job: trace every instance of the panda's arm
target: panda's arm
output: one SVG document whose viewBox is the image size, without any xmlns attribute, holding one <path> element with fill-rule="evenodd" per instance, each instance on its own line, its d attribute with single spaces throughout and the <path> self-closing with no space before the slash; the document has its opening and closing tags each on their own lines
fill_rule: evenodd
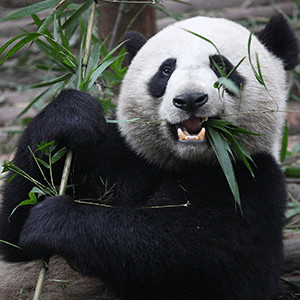
<svg viewBox="0 0 300 300">
<path fill-rule="evenodd" d="M 87 94 L 73 90 L 65 90 L 50 104 L 33 119 L 26 129 L 19 142 L 13 163 L 36 180 L 46 185 L 42 175 L 29 149 L 30 147 L 33 152 L 42 141 L 48 142 L 55 141 L 57 145 L 56 151 L 64 146 L 71 150 L 76 154 L 84 152 L 85 163 L 80 163 L 80 155 L 76 155 L 76 166 L 77 170 L 85 166 L 89 167 L 93 164 L 88 161 L 94 159 L 93 155 L 89 155 L 89 150 L 94 148 L 105 139 L 105 134 L 106 124 L 102 112 L 101 104 L 95 99 Z M 30 206 L 26 205 L 18 208 L 12 213 L 19 203 L 29 198 L 28 195 L 34 185 L 31 181 L 19 175 L 6 183 L 3 191 L 0 218 L 0 245 L 1 253 L 11 260 L 18 260 L 23 259 L 20 251 L 13 247 L 9 246 L 3 242 L 8 242 L 13 244 L 17 244 L 20 232 L 24 222 L 27 217 Z M 62 174 L 64 160 L 63 158 L 52 165 L 52 170 L 55 186 L 59 186 L 60 179 Z M 46 162 L 49 159 L 40 151 L 36 151 L 35 155 Z M 48 170 L 44 169 L 44 172 L 50 183 Z"/>
<path fill-rule="evenodd" d="M 72 199 L 67 197 L 50 198 L 33 208 L 21 236 L 20 244 L 32 259 L 57 254 L 64 256 L 75 268 L 84 274 L 98 276 L 122 286 L 154 286 L 158 288 L 164 285 L 169 288 L 193 288 L 197 286 L 224 283 L 228 289 L 235 287 L 251 294 L 251 287 L 256 284 L 266 287 L 265 280 L 270 280 L 268 276 L 270 268 L 277 269 L 281 262 L 281 230 L 285 195 L 280 170 L 266 163 L 259 166 L 262 172 L 258 172 L 256 181 L 249 185 L 249 176 L 238 175 L 241 180 L 241 193 L 243 197 L 243 216 L 235 210 L 231 193 L 223 184 L 212 186 L 209 178 L 205 184 L 211 192 L 197 204 L 191 198 L 191 206 L 185 207 L 137 209 L 139 208 L 103 207 L 74 203 Z M 258 299 L 265 299 L 262 293 Z"/>
</svg>

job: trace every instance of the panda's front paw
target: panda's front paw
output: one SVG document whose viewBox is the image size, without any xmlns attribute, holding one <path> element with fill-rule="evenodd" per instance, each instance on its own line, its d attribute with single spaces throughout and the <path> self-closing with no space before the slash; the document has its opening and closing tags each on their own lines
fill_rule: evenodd
<svg viewBox="0 0 300 300">
<path fill-rule="evenodd" d="M 107 124 L 103 114 L 102 106 L 100 102 L 89 94 L 75 90 L 63 90 L 52 103 L 51 103 L 39 114 L 34 118 L 27 128 L 29 133 L 31 142 L 33 147 L 43 141 L 49 142 L 54 140 L 59 144 L 72 149 L 89 148 L 103 141 L 106 137 L 105 133 L 107 129 Z"/>
<path fill-rule="evenodd" d="M 33 207 L 30 212 L 29 216 L 24 225 L 21 233 L 18 245 L 21 247 L 26 257 L 30 259 L 46 258 L 59 253 L 64 237 L 64 227 L 66 227 L 68 214 L 71 213 L 72 207 L 74 205 L 74 201 L 68 196 L 57 196 L 48 198 Z"/>
</svg>

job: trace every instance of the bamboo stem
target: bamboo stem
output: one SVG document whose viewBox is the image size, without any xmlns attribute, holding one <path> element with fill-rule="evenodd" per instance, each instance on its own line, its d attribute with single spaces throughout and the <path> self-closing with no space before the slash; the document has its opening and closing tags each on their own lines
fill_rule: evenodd
<svg viewBox="0 0 300 300">
<path fill-rule="evenodd" d="M 48 270 L 48 267 L 50 258 L 47 258 L 43 260 L 36 287 L 34 295 L 33 300 L 39 300 L 41 295 L 45 279 L 46 274 Z M 65 192 L 67 185 L 68 177 L 69 175 L 72 158 L 72 151 L 68 151 L 65 162 L 61 180 L 59 191 L 59 195 L 63 195 Z"/>
<path fill-rule="evenodd" d="M 46 274 L 48 270 L 48 268 L 49 258 L 44 260 L 43 260 L 39 275 L 34 295 L 33 300 L 39 300 L 41 295 L 45 279 Z"/>
<path fill-rule="evenodd" d="M 94 24 L 95 19 L 96 1 L 94 1 L 92 5 L 90 14 L 89 19 L 87 31 L 85 47 L 85 55 L 83 59 L 82 75 L 84 79 L 85 74 L 91 46 L 92 35 Z M 39 300 L 41 295 L 47 271 L 50 258 L 48 258 L 43 260 L 42 266 L 39 275 L 35 291 L 33 300 Z M 68 178 L 72 159 L 72 153 L 70 150 L 67 154 L 64 167 L 59 190 L 59 195 L 64 195 L 67 185 Z"/>
<path fill-rule="evenodd" d="M 59 195 L 61 195 L 65 194 L 66 189 L 67 185 L 68 177 L 69 175 L 72 158 L 72 151 L 69 151 L 67 154 L 65 161 L 65 163 L 61 180 L 59 191 Z"/>
<path fill-rule="evenodd" d="M 112 33 L 110 41 L 108 47 L 108 51 L 111 51 L 113 48 L 116 38 L 119 28 L 122 17 L 124 13 L 125 6 L 125 2 L 121 0 L 118 10 L 117 16 L 116 19 Z"/>
<path fill-rule="evenodd" d="M 88 61 L 90 53 L 92 36 L 94 26 L 95 18 L 96 5 L 97 5 L 96 1 L 94 1 L 91 7 L 91 9 L 88 24 L 86 39 L 85 48 L 85 52 L 83 60 L 82 73 L 82 77 L 85 78 L 85 75 Z"/>
</svg>

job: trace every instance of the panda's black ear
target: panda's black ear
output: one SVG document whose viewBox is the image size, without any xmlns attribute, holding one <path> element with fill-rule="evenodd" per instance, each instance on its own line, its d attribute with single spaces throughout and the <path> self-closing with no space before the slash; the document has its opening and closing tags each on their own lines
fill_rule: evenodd
<svg viewBox="0 0 300 300">
<path fill-rule="evenodd" d="M 278 14 L 270 19 L 270 20 L 266 25 L 264 29 L 256 34 L 259 40 L 264 44 L 266 48 L 276 56 L 283 61 L 285 70 L 290 70 L 294 68 L 298 64 L 299 48 L 297 39 L 293 31 L 289 25 L 285 18 L 282 14 Z"/>
<path fill-rule="evenodd" d="M 128 60 L 130 64 L 131 62 L 131 61 L 143 45 L 146 43 L 147 40 L 148 39 L 138 32 L 131 31 L 133 32 L 128 32 L 125 36 L 124 41 L 125 39 L 125 44 L 128 54 Z"/>
</svg>

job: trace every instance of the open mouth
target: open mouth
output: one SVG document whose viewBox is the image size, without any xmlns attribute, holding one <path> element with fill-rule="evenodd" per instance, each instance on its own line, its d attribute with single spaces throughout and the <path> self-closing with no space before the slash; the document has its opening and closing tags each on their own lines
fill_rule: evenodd
<svg viewBox="0 0 300 300">
<path fill-rule="evenodd" d="M 208 117 L 200 118 L 194 117 L 188 118 L 190 119 L 185 120 L 180 123 L 175 125 L 176 132 L 174 132 L 175 136 L 176 136 L 178 141 L 186 143 L 192 143 L 203 142 L 205 139 L 205 128 L 203 127 L 203 123 L 208 121 Z"/>
</svg>

